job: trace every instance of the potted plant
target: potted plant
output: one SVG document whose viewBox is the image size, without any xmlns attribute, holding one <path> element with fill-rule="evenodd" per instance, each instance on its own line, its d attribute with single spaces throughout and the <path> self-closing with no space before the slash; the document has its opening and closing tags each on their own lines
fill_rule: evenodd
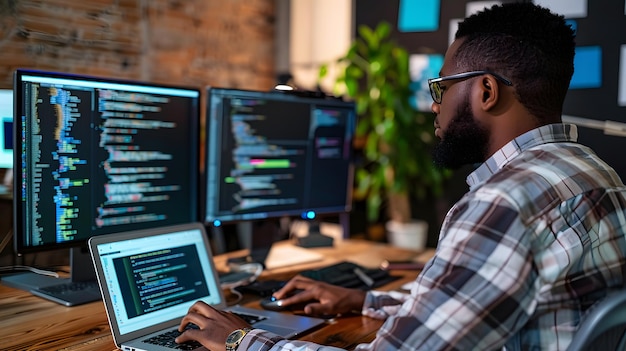
<svg viewBox="0 0 626 351">
<path fill-rule="evenodd" d="M 337 60 L 338 73 L 334 82 L 334 94 L 345 94 L 356 102 L 358 116 L 355 147 L 363 157 L 356 165 L 354 198 L 365 201 L 368 222 L 376 223 L 384 219 L 399 223 L 411 223 L 414 219 L 410 203 L 439 195 L 442 191 L 443 183 L 449 172 L 438 168 L 432 163 L 431 148 L 435 140 L 432 114 L 418 111 L 411 106 L 410 100 L 413 94 L 410 87 L 409 55 L 406 50 L 390 38 L 391 28 L 387 22 L 381 22 L 375 29 L 365 26 L 358 27 L 358 37 L 354 40 L 346 54 Z M 327 63 L 321 67 L 319 76 L 322 80 L 330 70 Z"/>
</svg>

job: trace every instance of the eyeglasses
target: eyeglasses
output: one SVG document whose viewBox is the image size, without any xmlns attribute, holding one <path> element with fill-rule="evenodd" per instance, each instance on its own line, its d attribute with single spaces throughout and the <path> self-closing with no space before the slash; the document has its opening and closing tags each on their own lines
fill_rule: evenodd
<svg viewBox="0 0 626 351">
<path fill-rule="evenodd" d="M 463 80 L 478 76 L 485 74 L 488 74 L 493 76 L 504 84 L 508 86 L 512 86 L 512 83 L 507 79 L 499 75 L 489 71 L 483 70 L 475 71 L 466 72 L 455 74 L 448 76 L 428 79 L 428 83 L 431 96 L 435 103 L 441 104 L 444 89 L 442 87 L 440 83 L 443 81 L 452 80 Z"/>
</svg>

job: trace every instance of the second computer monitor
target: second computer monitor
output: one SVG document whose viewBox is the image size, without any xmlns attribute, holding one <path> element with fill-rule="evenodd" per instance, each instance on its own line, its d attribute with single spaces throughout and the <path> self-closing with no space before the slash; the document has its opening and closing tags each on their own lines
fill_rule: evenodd
<svg viewBox="0 0 626 351">
<path fill-rule="evenodd" d="M 312 219 L 321 214 L 338 214 L 350 211 L 353 173 L 352 160 L 352 146 L 356 117 L 355 107 L 353 103 L 330 98 L 314 98 L 276 92 L 265 92 L 215 88 L 208 88 L 208 95 L 206 130 L 206 212 L 205 221 L 217 227 L 220 223 L 288 216 Z"/>
</svg>

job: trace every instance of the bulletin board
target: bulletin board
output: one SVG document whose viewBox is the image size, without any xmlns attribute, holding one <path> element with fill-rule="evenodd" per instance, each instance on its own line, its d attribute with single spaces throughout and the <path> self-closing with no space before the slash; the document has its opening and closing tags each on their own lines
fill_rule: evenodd
<svg viewBox="0 0 626 351">
<path fill-rule="evenodd" d="M 579 129 L 579 141 L 595 150 L 597 154 L 615 168 L 622 179 L 626 181 L 626 0 L 599 1 L 577 0 L 535 0 L 535 2 L 565 16 L 577 34 L 575 70 L 565 102 L 563 116 L 576 118 Z M 432 0 L 357 0 L 355 4 L 355 28 L 363 24 L 373 27 L 383 19 L 394 26 L 393 38 L 411 53 L 412 75 L 416 92 L 415 105 L 419 110 L 429 105 L 426 79 L 437 75 L 446 50 L 453 37 L 457 23 L 469 14 L 496 3 L 516 1 L 454 1 Z"/>
</svg>

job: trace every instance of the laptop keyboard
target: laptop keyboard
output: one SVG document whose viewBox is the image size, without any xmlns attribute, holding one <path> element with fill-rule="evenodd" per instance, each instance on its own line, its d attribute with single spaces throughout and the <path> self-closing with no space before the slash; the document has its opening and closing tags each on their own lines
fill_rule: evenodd
<svg viewBox="0 0 626 351">
<path fill-rule="evenodd" d="M 172 330 L 144 340 L 145 343 L 167 347 L 172 349 L 187 350 L 193 350 L 202 347 L 200 343 L 196 341 L 192 341 L 180 344 L 175 342 L 174 339 L 182 333 L 177 330 Z M 198 325 L 190 324 L 184 329 L 198 329 Z"/>
<path fill-rule="evenodd" d="M 177 330 L 173 330 L 152 337 L 143 341 L 146 343 L 167 347 L 172 349 L 185 350 L 194 350 L 203 346 L 198 341 L 192 341 L 180 344 L 175 342 L 174 339 L 182 333 Z M 256 315 L 245 314 L 240 312 L 231 312 L 252 325 L 266 319 L 267 317 Z M 198 329 L 198 326 L 193 324 L 189 324 L 185 329 Z"/>
</svg>

